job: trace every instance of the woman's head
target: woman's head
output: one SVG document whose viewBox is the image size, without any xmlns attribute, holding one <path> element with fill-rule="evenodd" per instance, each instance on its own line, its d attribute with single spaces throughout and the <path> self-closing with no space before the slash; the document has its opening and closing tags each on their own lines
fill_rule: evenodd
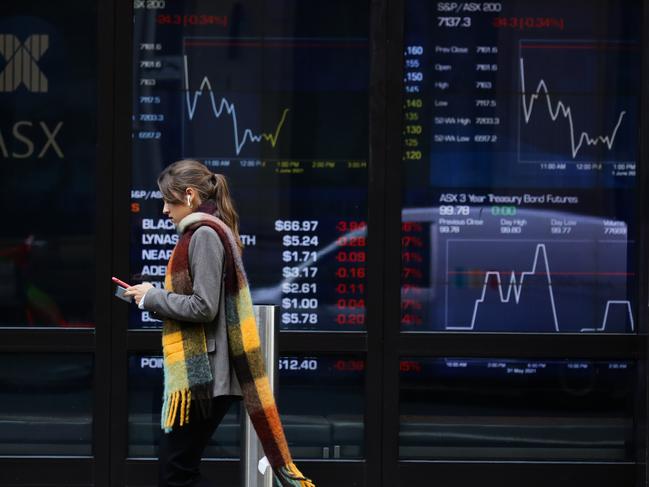
<svg viewBox="0 0 649 487">
<path fill-rule="evenodd" d="M 240 248 L 242 248 L 238 231 L 239 218 L 233 203 L 225 176 L 211 172 L 207 167 L 198 161 L 190 160 L 181 160 L 173 163 L 164 169 L 158 177 L 157 183 L 163 197 L 164 202 L 163 213 L 171 218 L 177 224 L 183 217 L 196 210 L 203 202 L 210 201 L 216 204 L 215 216 L 224 221 L 232 231 Z"/>
</svg>

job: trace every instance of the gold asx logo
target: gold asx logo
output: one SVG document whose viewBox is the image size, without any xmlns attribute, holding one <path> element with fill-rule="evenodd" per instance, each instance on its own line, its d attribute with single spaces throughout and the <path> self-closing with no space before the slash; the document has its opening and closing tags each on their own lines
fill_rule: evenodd
<svg viewBox="0 0 649 487">
<path fill-rule="evenodd" d="M 49 87 L 47 78 L 38 66 L 38 62 L 49 47 L 50 36 L 46 34 L 32 34 L 22 44 L 14 34 L 0 34 L 0 57 L 5 59 L 6 63 L 0 74 L 0 92 L 10 93 L 15 92 L 23 85 L 31 93 L 47 93 Z M 42 159 L 52 150 L 59 159 L 64 158 L 64 154 L 56 138 L 64 123 L 60 120 L 52 129 L 47 121 L 11 120 L 14 124 L 10 127 L 0 127 L 0 157 L 7 159 L 26 159 L 31 158 Z"/>
<path fill-rule="evenodd" d="M 48 91 L 48 79 L 42 72 L 37 64 L 41 57 L 47 50 L 49 46 L 49 36 L 45 34 L 34 34 L 27 38 L 23 45 L 13 34 L 0 34 L 0 55 L 6 60 L 6 64 L 0 75 L 0 92 L 12 92 L 22 85 L 32 92 L 44 93 Z"/>
</svg>

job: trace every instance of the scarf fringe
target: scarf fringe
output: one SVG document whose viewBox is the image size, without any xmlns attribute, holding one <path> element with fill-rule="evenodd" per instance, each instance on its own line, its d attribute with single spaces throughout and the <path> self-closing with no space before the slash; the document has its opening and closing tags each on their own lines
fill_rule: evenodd
<svg viewBox="0 0 649 487">
<path fill-rule="evenodd" d="M 280 487 L 315 487 L 315 484 L 301 473 L 294 463 L 290 463 L 275 470 L 275 484 Z"/>
<path fill-rule="evenodd" d="M 203 385 L 172 392 L 164 396 L 161 417 L 161 426 L 167 433 L 171 431 L 177 422 L 179 427 L 189 423 L 192 400 L 197 407 L 197 413 L 204 418 L 208 418 L 211 414 L 211 396 L 209 393 L 209 387 Z"/>
<path fill-rule="evenodd" d="M 162 428 L 167 431 L 172 429 L 177 419 L 180 426 L 186 423 L 189 419 L 189 413 L 191 401 L 191 392 L 188 388 L 180 391 L 176 391 L 165 396 L 161 416 Z"/>
</svg>

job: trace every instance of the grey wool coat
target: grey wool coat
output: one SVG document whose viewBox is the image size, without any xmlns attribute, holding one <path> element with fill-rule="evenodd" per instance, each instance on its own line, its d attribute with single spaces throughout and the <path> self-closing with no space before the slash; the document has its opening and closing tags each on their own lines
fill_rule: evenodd
<svg viewBox="0 0 649 487">
<path fill-rule="evenodd" d="M 213 397 L 224 395 L 242 395 L 240 386 L 230 362 L 225 315 L 224 256 L 224 247 L 217 233 L 207 226 L 202 226 L 195 231 L 191 238 L 189 246 L 189 262 L 194 294 L 183 295 L 156 288 L 149 289 L 144 296 L 143 308 L 155 313 L 159 319 L 169 318 L 181 322 L 205 323 L 208 356 L 213 378 Z"/>
</svg>

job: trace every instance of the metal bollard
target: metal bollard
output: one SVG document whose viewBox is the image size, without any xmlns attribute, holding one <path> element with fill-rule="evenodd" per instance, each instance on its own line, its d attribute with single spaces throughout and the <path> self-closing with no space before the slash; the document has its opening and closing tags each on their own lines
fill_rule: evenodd
<svg viewBox="0 0 649 487">
<path fill-rule="evenodd" d="M 244 487 L 273 487 L 273 476 L 272 469 L 268 467 L 265 474 L 261 474 L 258 469 L 259 460 L 264 457 L 264 452 L 249 417 L 246 412 L 243 421 L 243 458 L 242 463 L 244 471 L 243 473 Z M 276 392 L 277 370 L 277 339 L 276 321 L 278 307 L 271 305 L 255 305 L 253 309 L 259 329 L 261 347 L 265 360 L 265 364 L 272 392 Z"/>
</svg>

